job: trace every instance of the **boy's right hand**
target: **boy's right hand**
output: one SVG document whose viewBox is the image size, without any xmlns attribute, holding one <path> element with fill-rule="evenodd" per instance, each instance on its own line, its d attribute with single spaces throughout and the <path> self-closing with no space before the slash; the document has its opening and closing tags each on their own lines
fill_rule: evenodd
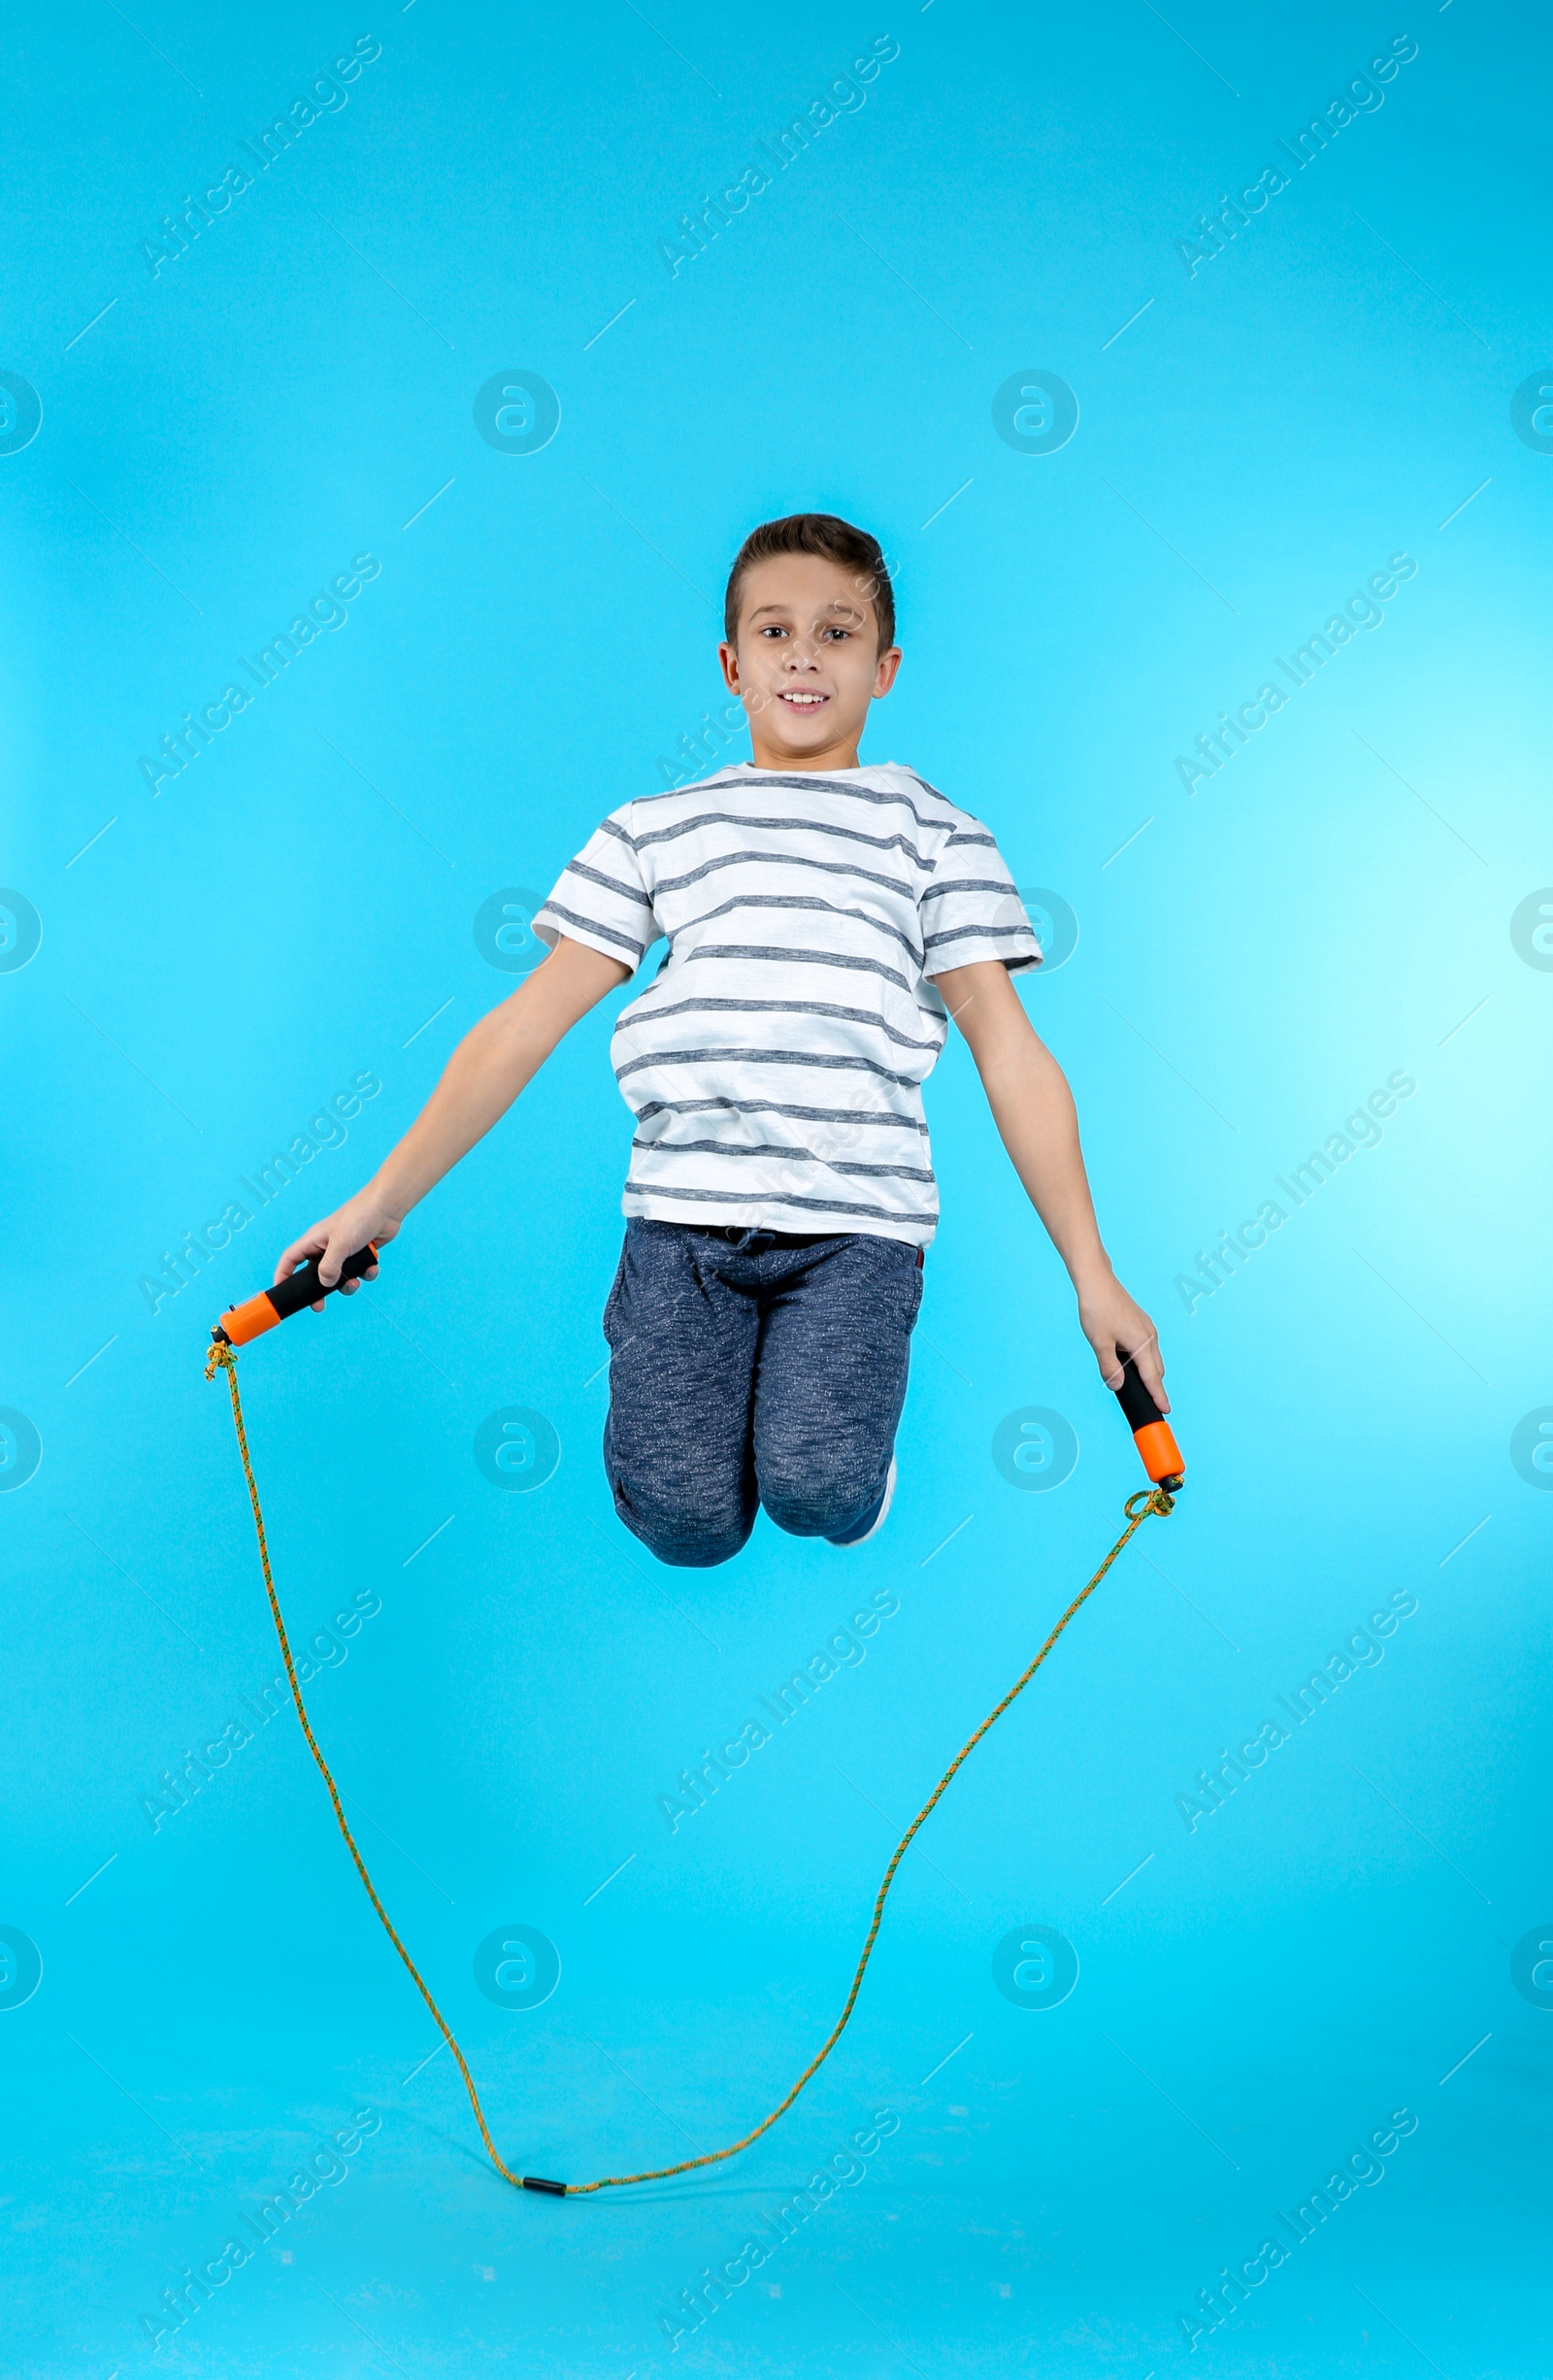
<svg viewBox="0 0 1553 2380">
<path fill-rule="evenodd" d="M 402 1224 L 369 1189 L 359 1193 L 331 1215 L 314 1224 L 309 1231 L 286 1248 L 278 1262 L 273 1282 L 279 1284 L 316 1254 L 319 1258 L 319 1278 L 327 1288 L 336 1285 L 345 1260 L 370 1244 L 380 1246 L 396 1236 Z M 358 1279 L 340 1284 L 340 1294 L 349 1296 L 359 1287 Z M 362 1277 L 375 1279 L 379 1269 L 375 1263 Z M 321 1302 L 314 1302 L 313 1311 L 324 1311 Z"/>
</svg>

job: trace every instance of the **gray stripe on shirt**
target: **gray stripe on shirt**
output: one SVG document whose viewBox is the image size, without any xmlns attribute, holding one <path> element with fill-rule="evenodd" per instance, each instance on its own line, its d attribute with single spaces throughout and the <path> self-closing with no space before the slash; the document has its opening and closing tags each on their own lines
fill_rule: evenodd
<svg viewBox="0 0 1553 2380">
<path fill-rule="evenodd" d="M 1010 886 L 998 879 L 962 878 L 930 885 L 919 898 L 919 904 L 954 893 L 992 892 L 1004 898 L 1010 898 Z M 1030 931 L 1027 920 L 1023 925 L 1011 925 L 1008 930 L 1015 933 Z"/>
<path fill-rule="evenodd" d="M 779 1000 L 690 999 L 656 1008 L 645 1005 L 653 996 L 650 992 L 619 1013 L 615 1029 L 634 1028 L 638 1022 L 655 1022 L 675 1015 L 696 1012 L 788 1013 L 821 1016 L 857 1023 L 879 1030 L 886 1038 L 904 1047 L 937 1055 L 943 1045 L 942 1040 L 918 1041 L 890 1025 L 879 1013 L 828 1003 Z"/>
<path fill-rule="evenodd" d="M 763 1188 L 757 1195 L 763 1201 L 808 1211 L 852 1214 L 902 1223 L 938 1224 L 938 1211 L 910 1212 L 894 1208 L 830 1199 L 809 1198 Z M 744 1204 L 751 1195 L 748 1191 L 725 1191 L 662 1182 L 649 1183 L 627 1178 L 625 1194 L 707 1204 Z"/>
<path fill-rule="evenodd" d="M 674 931 L 680 936 L 742 909 L 773 909 L 807 912 L 843 917 L 888 937 L 920 966 L 921 955 L 913 939 L 895 926 L 857 909 L 850 909 L 814 896 L 792 894 L 736 894 L 713 909 L 683 920 Z"/>
<path fill-rule="evenodd" d="M 807 1148 L 791 1144 L 763 1144 L 702 1140 L 683 1142 L 633 1138 L 632 1147 L 658 1155 L 677 1157 L 692 1153 L 708 1153 L 722 1156 L 774 1158 L 823 1166 L 840 1174 L 910 1179 L 928 1184 L 937 1179 L 931 1168 L 915 1168 L 904 1165 L 875 1164 L 823 1156 Z"/>
<path fill-rule="evenodd" d="M 614 880 L 576 857 L 563 872 L 562 882 L 570 878 L 578 878 L 599 887 L 628 903 L 632 908 L 643 911 L 650 918 L 653 907 L 644 892 Z"/>
<path fill-rule="evenodd" d="M 930 876 L 936 863 L 927 860 L 909 837 L 899 833 L 881 837 L 869 835 L 858 829 L 843 828 L 832 821 L 788 816 L 760 817 L 709 810 L 635 839 L 634 847 L 638 852 L 657 843 L 672 842 L 709 826 L 727 825 L 741 832 L 802 832 L 861 844 L 882 853 L 896 848 L 909 855 L 917 867 Z"/>
<path fill-rule="evenodd" d="M 632 1060 L 615 1070 L 617 1083 L 645 1069 L 677 1065 L 734 1063 L 749 1066 L 797 1066 L 827 1071 L 862 1071 L 914 1092 L 920 1088 L 918 1077 L 902 1074 L 863 1056 L 826 1053 L 754 1050 L 734 1046 L 653 1051 Z"/>
<path fill-rule="evenodd" d="M 554 917 L 597 934 L 634 952 L 636 961 L 640 962 L 646 945 L 604 924 L 597 919 L 572 911 L 552 900 L 547 900 L 536 916 Z"/>
<path fill-rule="evenodd" d="M 808 853 L 742 849 L 712 857 L 679 877 L 658 879 L 655 896 L 678 892 L 715 872 L 743 865 L 754 865 L 810 869 L 877 886 L 898 898 L 904 890 L 898 877 L 881 875 L 847 861 L 822 859 Z M 909 847 L 895 838 L 900 848 Z M 1008 888 L 999 884 L 996 889 L 1006 892 Z M 866 839 L 874 848 L 873 839 Z"/>
<path fill-rule="evenodd" d="M 906 976 L 878 961 L 857 955 L 801 948 L 754 945 L 705 945 L 683 954 L 680 965 L 723 957 L 767 960 L 776 963 L 795 965 L 810 965 L 868 973 L 881 976 L 911 996 L 914 989 Z"/>
<path fill-rule="evenodd" d="M 700 1099 L 651 1101 L 634 1112 L 639 1123 L 660 1113 L 690 1114 L 721 1110 L 743 1115 L 775 1114 L 822 1124 L 893 1128 L 912 1131 L 924 1139 L 928 1136 L 925 1120 L 912 1114 L 890 1110 L 823 1108 L 768 1100 L 739 1100 L 721 1095 Z"/>
<path fill-rule="evenodd" d="M 1016 939 L 1021 931 L 1017 928 L 993 925 L 967 924 L 924 937 L 925 951 L 946 943 L 974 938 L 1004 941 Z M 1009 954 L 1018 957 L 1033 957 L 1038 955 L 1038 947 L 1032 933 L 1030 950 Z"/>
</svg>

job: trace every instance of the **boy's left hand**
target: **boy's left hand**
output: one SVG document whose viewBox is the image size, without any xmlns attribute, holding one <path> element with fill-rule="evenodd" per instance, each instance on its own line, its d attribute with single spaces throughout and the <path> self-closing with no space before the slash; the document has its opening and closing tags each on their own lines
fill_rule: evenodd
<svg viewBox="0 0 1553 2380">
<path fill-rule="evenodd" d="M 1170 1402 L 1164 1386 L 1164 1369 L 1156 1329 L 1150 1317 L 1128 1294 L 1112 1273 L 1078 1291 L 1079 1323 L 1096 1355 L 1106 1386 L 1113 1391 L 1122 1386 L 1124 1358 L 1133 1356 L 1144 1383 L 1162 1412 L 1170 1412 Z"/>
</svg>

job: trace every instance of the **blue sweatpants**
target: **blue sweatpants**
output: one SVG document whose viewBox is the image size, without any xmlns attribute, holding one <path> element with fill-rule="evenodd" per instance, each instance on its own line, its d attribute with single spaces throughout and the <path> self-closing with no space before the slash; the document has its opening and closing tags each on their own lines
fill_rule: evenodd
<svg viewBox="0 0 1553 2380">
<path fill-rule="evenodd" d="M 665 1564 L 707 1568 L 730 1559 L 747 1540 L 759 1506 L 789 1534 L 846 1542 L 864 1534 L 878 1513 L 907 1386 L 910 1339 L 923 1293 L 921 1251 L 911 1244 L 873 1235 L 798 1236 L 742 1227 L 702 1228 L 632 1217 L 602 1324 L 611 1347 L 611 1404 L 604 1434 L 604 1462 L 620 1520 Z"/>
</svg>

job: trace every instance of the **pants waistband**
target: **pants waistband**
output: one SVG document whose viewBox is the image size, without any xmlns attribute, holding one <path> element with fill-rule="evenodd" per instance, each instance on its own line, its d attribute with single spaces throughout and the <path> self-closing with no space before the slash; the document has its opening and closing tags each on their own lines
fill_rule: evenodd
<svg viewBox="0 0 1553 2380">
<path fill-rule="evenodd" d="M 765 1227 L 730 1224 L 709 1227 L 712 1235 L 734 1242 L 752 1232 L 771 1243 L 779 1246 L 801 1246 L 816 1244 L 823 1240 L 844 1236 L 836 1234 L 801 1234 L 785 1232 Z"/>
<path fill-rule="evenodd" d="M 752 1234 L 772 1245 L 781 1247 L 810 1246 L 849 1235 L 842 1234 L 800 1234 L 784 1232 L 765 1227 L 729 1224 L 706 1227 L 710 1236 L 722 1238 L 735 1244 L 747 1234 Z M 924 1258 L 922 1247 L 916 1246 L 915 1258 L 918 1268 L 923 1268 Z"/>
</svg>

